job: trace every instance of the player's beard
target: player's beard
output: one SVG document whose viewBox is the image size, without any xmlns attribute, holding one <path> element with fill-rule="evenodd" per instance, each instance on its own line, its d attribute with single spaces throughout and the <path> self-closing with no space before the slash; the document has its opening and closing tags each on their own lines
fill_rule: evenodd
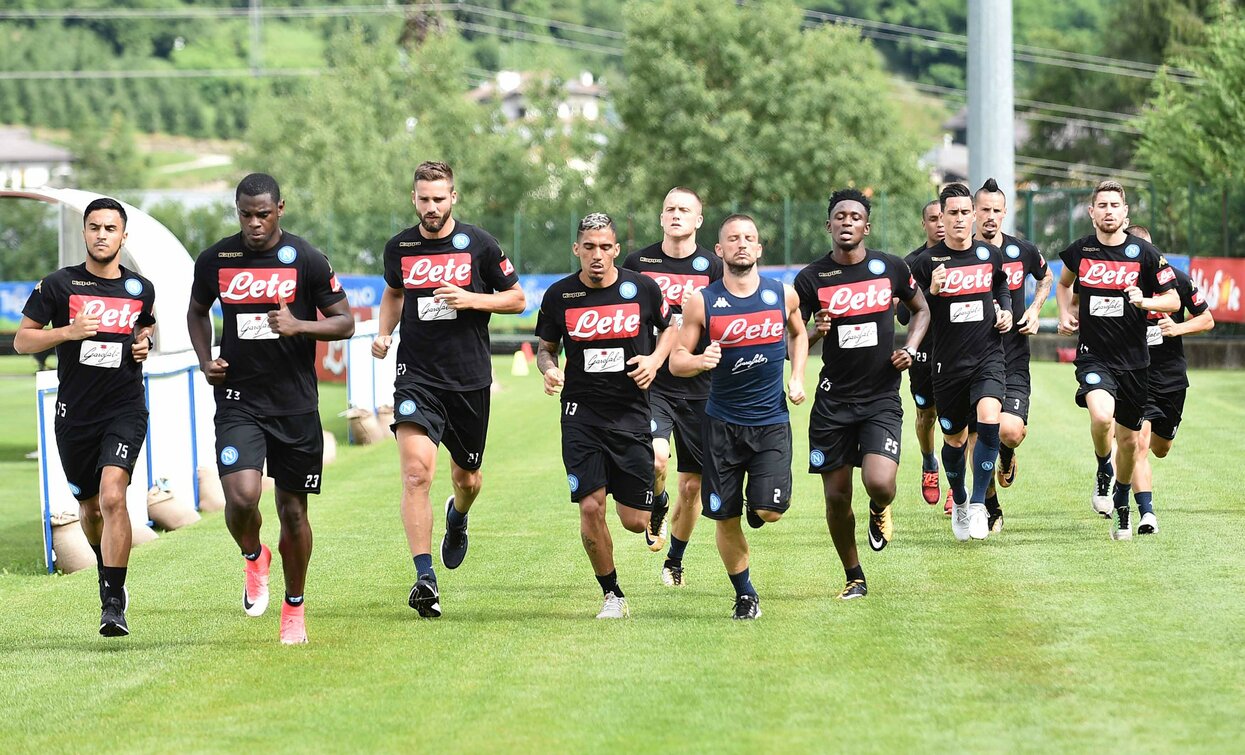
<svg viewBox="0 0 1245 755">
<path fill-rule="evenodd" d="M 430 233 L 439 233 L 452 216 L 452 207 L 430 224 L 429 219 L 425 216 L 420 218 L 420 224 L 422 228 Z"/>
<path fill-rule="evenodd" d="M 1112 234 L 1122 229 L 1123 227 L 1123 220 L 1113 220 L 1110 227 L 1106 222 L 1095 222 L 1094 225 L 1097 230 L 1105 234 Z"/>
<path fill-rule="evenodd" d="M 756 262 L 754 261 L 746 265 L 740 265 L 726 261 L 726 267 L 731 274 L 737 276 L 742 276 L 746 275 L 755 268 Z"/>
<path fill-rule="evenodd" d="M 118 247 L 106 256 L 101 256 L 95 251 L 95 247 L 88 247 L 88 255 L 94 263 L 103 266 L 107 266 L 114 262 L 120 253 L 120 247 Z"/>
</svg>

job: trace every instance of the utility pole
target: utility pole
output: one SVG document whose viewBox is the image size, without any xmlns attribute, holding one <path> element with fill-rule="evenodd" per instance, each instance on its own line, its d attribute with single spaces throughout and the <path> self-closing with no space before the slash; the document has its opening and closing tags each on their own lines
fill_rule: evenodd
<svg viewBox="0 0 1245 755">
<path fill-rule="evenodd" d="M 1012 0 L 968 0 L 968 134 L 970 189 L 976 191 L 988 177 L 994 177 L 1007 199 L 1009 209 L 1015 206 L 1015 135 L 1012 16 Z M 1014 215 L 1010 211 L 1004 222 L 1004 232 L 1015 233 Z"/>
<path fill-rule="evenodd" d="M 261 10 L 262 0 L 250 0 L 249 5 L 250 36 L 249 55 L 249 63 L 252 74 L 258 77 L 262 72 L 263 65 L 262 42 L 262 21 Z"/>
</svg>

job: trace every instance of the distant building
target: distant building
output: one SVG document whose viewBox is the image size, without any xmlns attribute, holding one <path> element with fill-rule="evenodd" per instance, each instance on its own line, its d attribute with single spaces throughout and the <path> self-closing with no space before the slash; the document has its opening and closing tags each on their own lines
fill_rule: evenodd
<svg viewBox="0 0 1245 755">
<path fill-rule="evenodd" d="M 0 188 L 21 189 L 46 186 L 57 187 L 67 187 L 72 171 L 73 155 L 66 149 L 34 140 L 27 129 L 15 128 L 0 128 Z"/>
<path fill-rule="evenodd" d="M 929 171 L 931 182 L 940 185 L 952 182 L 967 182 L 969 174 L 968 123 L 968 111 L 965 107 L 941 124 L 944 134 L 942 144 L 931 149 L 922 155 L 920 159 L 923 166 Z M 1015 117 L 1015 147 L 1021 147 L 1029 138 L 1030 129 L 1026 121 L 1019 117 Z"/>
<path fill-rule="evenodd" d="M 547 74 L 527 72 L 500 71 L 493 80 L 486 81 L 467 93 L 467 98 L 479 104 L 499 99 L 501 112 L 508 121 L 522 121 L 532 115 L 532 104 L 529 96 L 533 88 L 549 78 Z M 592 73 L 584 72 L 576 79 L 569 80 L 562 85 L 556 104 L 558 118 L 563 121 L 579 120 L 596 121 L 604 116 L 606 108 L 607 90 L 595 81 Z"/>
</svg>

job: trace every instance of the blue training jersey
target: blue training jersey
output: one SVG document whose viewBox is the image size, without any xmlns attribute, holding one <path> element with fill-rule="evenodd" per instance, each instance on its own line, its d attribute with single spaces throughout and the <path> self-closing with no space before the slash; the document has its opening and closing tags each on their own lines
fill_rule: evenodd
<svg viewBox="0 0 1245 755">
<path fill-rule="evenodd" d="M 782 282 L 762 277 L 758 289 L 748 297 L 735 297 L 719 279 L 699 292 L 704 299 L 708 337 L 722 348 L 721 362 L 710 373 L 710 388 L 706 409 L 708 415 L 737 425 L 756 426 L 786 423 L 789 419 L 784 390 L 784 365 L 787 353 L 786 340 L 787 315 L 784 288 Z"/>
</svg>

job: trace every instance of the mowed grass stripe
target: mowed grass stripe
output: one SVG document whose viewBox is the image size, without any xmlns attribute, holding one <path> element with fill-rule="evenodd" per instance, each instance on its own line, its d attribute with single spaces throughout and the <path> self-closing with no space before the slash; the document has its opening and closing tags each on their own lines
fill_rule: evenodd
<svg viewBox="0 0 1245 755">
<path fill-rule="evenodd" d="M 764 616 L 752 625 L 729 621 L 731 590 L 714 547 L 712 522 L 700 521 L 687 556 L 689 587 L 676 593 L 659 585 L 660 554 L 649 554 L 640 537 L 612 526 L 620 579 L 634 610 L 629 623 L 594 622 L 601 598 L 582 549 L 561 466 L 557 402 L 540 392 L 539 378 L 501 376 L 506 389 L 495 397 L 483 495 L 471 520 L 471 554 L 459 570 L 438 569 L 446 615 L 436 622 L 418 621 L 404 602 L 413 574 L 397 514 L 399 483 L 395 446 L 342 449 L 311 512 L 317 543 L 308 586 L 308 648 L 282 648 L 276 642 L 277 604 L 261 619 L 246 619 L 237 606 L 241 581 L 236 549 L 219 515 L 135 551 L 130 639 L 113 643 L 95 635 L 94 575 L 0 577 L 11 622 L 0 633 L 1 695 L 0 739 L 20 749 L 226 750 L 259 745 L 276 750 L 508 749 L 736 751 L 937 749 L 948 750 L 1234 749 L 1245 736 L 1240 629 L 1245 618 L 1235 429 L 1245 418 L 1240 373 L 1198 372 L 1175 453 L 1154 465 L 1162 535 L 1116 544 L 1087 504 L 1092 462 L 1085 412 L 1073 406 L 1071 366 L 1039 364 L 1034 369 L 1034 409 L 1017 487 L 1002 491 L 1007 530 L 983 543 L 955 544 L 946 516 L 919 499 L 919 456 L 908 397 L 895 540 L 881 555 L 867 550 L 864 492 L 856 489 L 859 538 L 871 595 L 846 606 L 833 601 L 843 576 L 825 528 L 819 478 L 806 473 L 806 406 L 793 408 L 795 504 L 783 522 L 749 533 Z M 433 498 L 438 541 L 449 486 L 447 457 L 442 453 Z M 276 518 L 268 499 L 265 541 L 275 546 Z M 339 406 L 342 395 L 326 387 L 325 406 Z"/>
</svg>

